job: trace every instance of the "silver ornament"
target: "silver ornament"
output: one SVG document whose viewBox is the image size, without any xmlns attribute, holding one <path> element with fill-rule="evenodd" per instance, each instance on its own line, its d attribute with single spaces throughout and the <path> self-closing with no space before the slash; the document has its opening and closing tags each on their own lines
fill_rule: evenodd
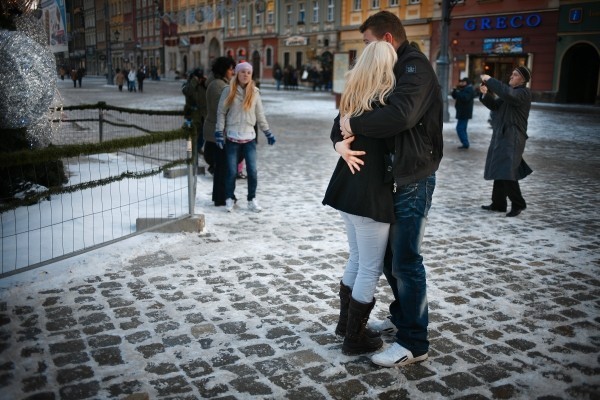
<svg viewBox="0 0 600 400">
<path fill-rule="evenodd" d="M 26 13 L 14 17 L 15 26 L 17 31 L 25 33 L 28 37 L 34 40 L 39 44 L 43 46 L 47 45 L 48 38 L 45 30 L 40 19 L 36 18 L 32 13 Z"/>
<path fill-rule="evenodd" d="M 56 81 L 55 74 L 56 66 L 53 54 L 49 50 L 30 38 L 24 32 L 0 30 L 0 94 L 0 128 L 16 129 L 26 127 L 36 122 L 46 114 L 51 103 L 56 89 Z"/>
</svg>

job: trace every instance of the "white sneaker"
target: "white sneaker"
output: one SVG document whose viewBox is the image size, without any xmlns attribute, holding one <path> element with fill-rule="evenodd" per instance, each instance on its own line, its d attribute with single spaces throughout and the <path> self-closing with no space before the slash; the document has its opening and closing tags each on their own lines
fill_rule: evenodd
<svg viewBox="0 0 600 400">
<path fill-rule="evenodd" d="M 398 367 L 407 365 L 424 360 L 428 358 L 428 354 L 426 353 L 417 357 L 413 356 L 412 352 L 397 343 L 394 343 L 390 346 L 389 346 L 383 351 L 372 356 L 371 361 L 378 365 L 386 367 Z"/>
<path fill-rule="evenodd" d="M 226 198 L 226 203 L 225 207 L 227 212 L 232 212 L 233 210 L 234 204 L 234 200 L 230 198 L 228 198 L 227 200 Z"/>
<path fill-rule="evenodd" d="M 248 208 L 250 211 L 259 212 L 263 209 L 262 208 L 258 203 L 256 199 L 256 197 L 248 202 Z"/>
<path fill-rule="evenodd" d="M 388 317 L 381 321 L 370 322 L 368 326 L 371 329 L 377 331 L 382 333 L 380 334 L 394 335 L 397 331 L 397 327 L 393 324 L 391 320 L 391 316 Z"/>
</svg>

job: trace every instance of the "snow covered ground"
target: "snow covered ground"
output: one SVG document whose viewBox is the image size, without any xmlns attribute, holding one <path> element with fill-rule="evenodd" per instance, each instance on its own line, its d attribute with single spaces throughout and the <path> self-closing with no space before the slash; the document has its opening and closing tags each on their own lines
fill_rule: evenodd
<svg viewBox="0 0 600 400">
<path fill-rule="evenodd" d="M 332 331 L 336 320 L 337 286 L 343 271 L 347 248 L 343 224 L 337 212 L 320 203 L 337 158 L 329 140 L 329 130 L 336 112 L 331 95 L 306 91 L 282 93 L 267 88 L 263 91 L 267 117 L 278 140 L 272 148 L 260 137 L 258 199 L 265 210 L 258 214 L 246 210 L 246 181 L 237 181 L 238 204 L 232 214 L 211 204 L 211 176 L 199 176 L 196 210 L 206 217 L 206 230 L 199 234 L 143 234 L 91 252 L 0 280 L 0 299 L 2 360 L 13 363 L 1 388 L 0 399 L 23 398 L 27 380 L 38 373 L 36 363 L 43 360 L 46 383 L 28 393 L 68 393 L 69 386 L 94 392 L 81 398 L 119 398 L 126 390 L 148 392 L 151 398 L 193 398 L 227 396 L 234 398 L 456 398 L 477 394 L 486 398 L 595 398 L 598 394 L 598 306 L 599 149 L 598 116 L 539 109 L 532 112 L 529 144 L 525 156 L 535 172 L 521 184 L 529 208 L 516 218 L 482 211 L 479 205 L 489 203 L 492 182 L 483 181 L 482 170 L 491 132 L 487 123 L 487 111 L 478 105 L 469 126 L 472 148 L 460 152 L 453 121 L 444 125 L 445 156 L 441 166 L 423 248 L 429 283 L 431 353 L 426 362 L 399 370 L 380 369 L 364 358 L 344 357 Z M 57 361 L 57 347 L 77 338 L 90 358 L 64 366 Z M 122 362 L 103 366 L 92 340 L 104 335 L 113 339 Z M 383 318 L 391 298 L 385 279 L 381 279 L 373 318 Z M 74 322 L 55 331 L 49 330 L 60 308 Z M 75 366 L 85 371 L 65 384 L 63 372 Z M 31 338 L 23 333 L 25 321 L 41 330 Z M 39 316 L 33 319 L 19 313 L 26 307 Z M 128 101 L 136 106 L 149 100 L 131 96 Z M 88 321 L 99 314 L 107 317 L 101 324 Z M 156 345 L 164 349 L 148 355 L 145 348 Z M 27 347 L 42 350 L 26 358 Z M 176 102 L 176 94 L 164 102 Z"/>
</svg>

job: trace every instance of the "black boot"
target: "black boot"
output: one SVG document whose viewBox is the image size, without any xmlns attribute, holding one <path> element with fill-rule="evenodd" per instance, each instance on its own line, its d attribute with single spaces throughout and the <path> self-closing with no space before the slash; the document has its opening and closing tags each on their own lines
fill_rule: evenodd
<svg viewBox="0 0 600 400">
<path fill-rule="evenodd" d="M 383 343 L 380 337 L 370 337 L 366 335 L 366 325 L 370 314 L 375 304 L 375 299 L 370 303 L 367 304 L 359 303 L 351 297 L 348 312 L 348 321 L 346 331 L 346 335 L 342 347 L 342 352 L 346 355 L 355 355 L 373 352 L 382 347 Z"/>
<path fill-rule="evenodd" d="M 340 299 L 340 314 L 339 318 L 338 323 L 335 330 L 335 334 L 341 337 L 345 337 L 348 317 L 348 311 L 352 292 L 351 288 L 345 285 L 340 281 L 339 297 Z M 366 330 L 366 335 L 371 338 L 376 337 L 381 337 L 381 332 L 373 330 L 367 327 Z"/>
<path fill-rule="evenodd" d="M 346 332 L 346 328 L 348 317 L 348 311 L 351 295 L 351 288 L 345 285 L 340 281 L 339 297 L 340 299 L 340 313 L 338 323 L 335 330 L 335 334 L 339 336 L 345 337 Z"/>
</svg>

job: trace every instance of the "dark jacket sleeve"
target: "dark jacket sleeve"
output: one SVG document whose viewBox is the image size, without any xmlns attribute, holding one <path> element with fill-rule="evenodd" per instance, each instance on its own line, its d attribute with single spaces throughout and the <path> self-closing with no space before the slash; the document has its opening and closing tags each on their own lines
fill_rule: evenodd
<svg viewBox="0 0 600 400">
<path fill-rule="evenodd" d="M 492 111 L 495 111 L 499 109 L 501 102 L 502 104 L 502 99 L 496 98 L 492 92 L 488 92 L 487 94 L 481 94 L 480 96 L 480 100 L 486 107 Z"/>
<path fill-rule="evenodd" d="M 350 119 L 349 122 L 353 133 L 369 137 L 382 138 L 391 137 L 399 133 L 416 126 L 430 105 L 429 98 L 436 93 L 434 89 L 437 84 L 437 79 L 432 74 L 432 69 L 427 58 L 420 53 L 415 53 L 395 66 L 396 84 L 395 89 L 388 99 L 388 104 L 384 106 Z"/>
<path fill-rule="evenodd" d="M 340 125 L 340 115 L 338 114 L 334 121 L 331 132 L 330 137 L 332 141 L 334 148 L 336 143 L 343 140 L 343 138 L 341 134 Z"/>
<path fill-rule="evenodd" d="M 522 90 L 517 90 L 520 88 L 513 88 L 491 77 L 486 83 L 490 90 L 491 90 L 501 99 L 507 103 L 515 106 L 519 106 L 525 104 L 530 101 L 529 97 L 527 92 Z"/>
</svg>

